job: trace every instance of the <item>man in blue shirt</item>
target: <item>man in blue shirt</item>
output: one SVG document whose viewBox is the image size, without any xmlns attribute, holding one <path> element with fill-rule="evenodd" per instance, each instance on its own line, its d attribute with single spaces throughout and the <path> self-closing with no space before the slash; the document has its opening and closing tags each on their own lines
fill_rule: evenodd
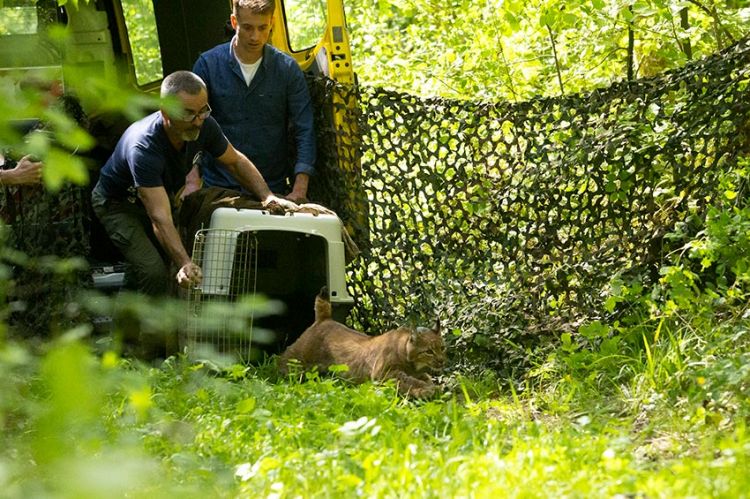
<svg viewBox="0 0 750 499">
<path fill-rule="evenodd" d="M 113 153 L 101 171 L 99 180 L 92 193 L 92 207 L 114 244 L 127 260 L 126 285 L 150 295 L 166 294 L 169 290 L 169 259 L 179 267 L 176 277 L 177 283 L 184 288 L 201 283 L 202 271 L 188 256 L 172 219 L 172 204 L 186 180 L 186 175 L 205 152 L 216 158 L 225 171 L 266 206 L 272 203 L 291 208 L 294 204 L 274 196 L 254 165 L 227 140 L 216 121 L 210 115 L 206 86 L 200 78 L 188 71 L 178 71 L 164 78 L 161 88 L 161 98 L 176 98 L 183 110 L 177 112 L 168 111 L 164 108 L 132 124 L 121 137 Z"/>
<path fill-rule="evenodd" d="M 303 74 L 295 60 L 267 43 L 270 35 L 275 4 L 273 0 L 234 0 L 231 22 L 236 34 L 230 42 L 219 45 L 201 55 L 192 70 L 205 81 L 209 90 L 209 102 L 217 121 L 228 138 L 236 147 L 253 161 L 274 193 L 286 194 L 287 199 L 302 200 L 306 199 L 309 177 L 315 174 L 315 143 L 312 107 L 308 88 Z M 240 185 L 208 157 L 201 165 L 201 174 L 205 185 L 240 190 Z M 289 152 L 288 131 L 292 129 L 297 160 L 292 164 Z"/>
</svg>

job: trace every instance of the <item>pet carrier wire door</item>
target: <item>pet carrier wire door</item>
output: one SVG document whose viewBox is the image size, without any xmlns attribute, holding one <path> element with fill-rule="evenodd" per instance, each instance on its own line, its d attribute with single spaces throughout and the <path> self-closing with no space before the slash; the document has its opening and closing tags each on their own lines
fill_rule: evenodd
<svg viewBox="0 0 750 499">
<path fill-rule="evenodd" d="M 212 353 L 231 356 L 240 361 L 251 358 L 253 319 L 252 301 L 248 308 L 236 306 L 238 299 L 244 295 L 254 295 L 256 291 L 258 243 L 255 233 L 250 231 L 208 228 L 200 230 L 196 233 L 193 250 L 193 261 L 203 269 L 202 284 L 190 290 L 188 298 L 188 315 L 185 346 L 188 356 L 194 357 Z"/>
</svg>

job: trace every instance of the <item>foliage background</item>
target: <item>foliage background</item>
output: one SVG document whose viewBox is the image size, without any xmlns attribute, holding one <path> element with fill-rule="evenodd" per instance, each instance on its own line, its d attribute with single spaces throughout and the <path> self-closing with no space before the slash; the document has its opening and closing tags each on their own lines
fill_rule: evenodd
<svg viewBox="0 0 750 499">
<path fill-rule="evenodd" d="M 546 0 L 487 0 L 476 2 L 465 0 L 355 0 L 346 2 L 348 24 L 351 31 L 355 68 L 362 84 L 401 90 L 424 96 L 456 97 L 474 100 L 519 100 L 588 90 L 628 78 L 628 54 L 632 56 L 632 78 L 654 75 L 666 69 L 679 67 L 689 60 L 703 57 L 729 45 L 747 33 L 750 19 L 750 3 L 746 0 L 686 0 L 682 1 L 644 0 L 598 0 L 592 1 Z M 629 49 L 628 35 L 633 35 L 633 47 Z"/>
</svg>

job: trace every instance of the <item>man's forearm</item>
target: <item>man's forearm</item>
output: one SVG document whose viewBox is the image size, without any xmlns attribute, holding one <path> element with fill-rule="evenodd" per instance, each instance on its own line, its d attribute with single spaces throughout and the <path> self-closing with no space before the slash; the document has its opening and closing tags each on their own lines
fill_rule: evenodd
<svg viewBox="0 0 750 499">
<path fill-rule="evenodd" d="M 292 191 L 286 198 L 291 199 L 296 200 L 306 198 L 309 182 L 309 175 L 305 173 L 298 173 L 295 177 L 295 179 Z"/>
<path fill-rule="evenodd" d="M 176 263 L 179 267 L 192 263 L 182 242 L 171 215 L 171 211 L 170 202 L 167 194 L 163 187 L 151 187 L 147 188 L 141 187 L 138 190 L 138 195 L 142 201 L 152 225 L 153 230 L 156 237 L 160 244 L 172 261 Z"/>
<path fill-rule="evenodd" d="M 155 235 L 162 246 L 174 263 L 181 267 L 191 262 L 189 257 L 176 228 L 171 221 L 152 220 L 152 225 Z"/>
<path fill-rule="evenodd" d="M 245 158 L 241 159 L 231 167 L 231 172 L 243 188 L 257 196 L 259 200 L 263 201 L 272 194 L 265 181 L 259 172 L 250 161 Z"/>
</svg>

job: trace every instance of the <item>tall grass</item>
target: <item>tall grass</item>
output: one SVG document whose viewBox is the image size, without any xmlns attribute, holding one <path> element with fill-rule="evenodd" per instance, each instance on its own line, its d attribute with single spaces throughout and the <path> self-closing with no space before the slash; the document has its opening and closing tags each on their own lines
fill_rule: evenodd
<svg viewBox="0 0 750 499">
<path fill-rule="evenodd" d="M 56 497 L 194 497 L 616 497 L 744 497 L 750 489 L 750 439 L 747 434 L 749 365 L 747 322 L 740 314 L 700 332 L 687 321 L 657 320 L 648 347 L 623 353 L 616 362 L 562 352 L 544 359 L 544 367 L 509 382 L 489 372 L 466 379 L 457 373 L 443 379 L 445 393 L 435 400 L 418 402 L 402 399 L 391 384 L 351 386 L 342 380 L 311 375 L 302 382 L 277 377 L 274 362 L 220 372 L 173 357 L 158 369 L 118 358 L 112 354 L 95 355 L 79 340 L 58 340 L 39 360 L 17 344 L 5 343 L 0 364 L 7 388 L 3 391 L 1 409 L 0 495 L 7 497 L 51 496 Z"/>
</svg>

